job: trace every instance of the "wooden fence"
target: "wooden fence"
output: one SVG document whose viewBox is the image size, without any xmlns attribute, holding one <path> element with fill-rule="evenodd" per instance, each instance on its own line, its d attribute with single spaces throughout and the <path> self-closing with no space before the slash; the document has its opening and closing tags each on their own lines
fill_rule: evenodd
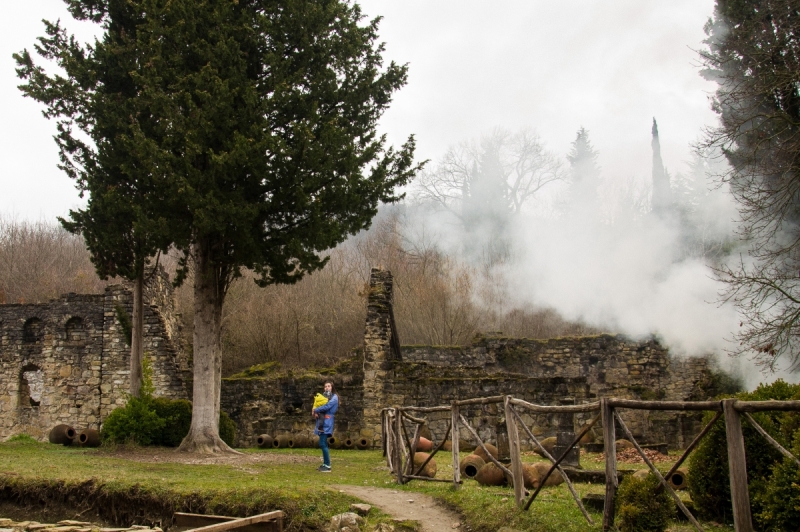
<svg viewBox="0 0 800 532">
<path fill-rule="evenodd" d="M 702 532 L 702 528 L 667 481 L 684 462 L 692 451 L 721 417 L 725 420 L 735 532 L 753 532 L 746 470 L 745 451 L 741 422 L 742 415 L 768 441 L 784 455 L 793 459 L 800 465 L 800 461 L 771 437 L 750 416 L 751 412 L 776 411 L 800 411 L 800 401 L 742 401 L 734 399 L 697 402 L 663 401 L 644 401 L 609 398 L 592 403 L 563 406 L 536 405 L 510 396 L 491 397 L 453 401 L 450 406 L 385 408 L 382 412 L 382 438 L 384 455 L 398 483 L 402 484 L 409 480 L 452 482 L 448 479 L 432 479 L 419 474 L 441 448 L 451 434 L 453 473 L 452 483 L 457 487 L 461 484 L 459 448 L 460 427 L 464 427 L 479 448 L 487 449 L 477 432 L 460 412 L 461 407 L 503 403 L 509 442 L 510 469 L 486 452 L 490 460 L 501 469 L 514 489 L 515 500 L 520 509 L 527 511 L 552 473 L 558 469 L 587 523 L 594 524 L 566 472 L 560 465 L 569 452 L 598 421 L 602 421 L 605 458 L 605 502 L 603 516 L 603 530 L 611 530 L 614 520 L 614 503 L 618 482 L 616 456 L 617 424 L 660 483 L 659 490 L 667 490 L 695 529 Z M 666 475 L 662 475 L 646 455 L 619 414 L 618 409 L 687 411 L 713 411 L 717 414 L 701 431 Z M 558 458 L 550 455 L 522 419 L 518 409 L 537 414 L 572 413 L 596 413 Z M 552 464 L 532 495 L 525 490 L 520 449 L 520 428 Z M 446 434 L 424 463 L 415 467 L 413 458 L 419 441 L 421 428 L 428 422 L 423 416 L 435 412 L 450 412 Z M 404 419 L 415 427 L 410 437 Z"/>
</svg>

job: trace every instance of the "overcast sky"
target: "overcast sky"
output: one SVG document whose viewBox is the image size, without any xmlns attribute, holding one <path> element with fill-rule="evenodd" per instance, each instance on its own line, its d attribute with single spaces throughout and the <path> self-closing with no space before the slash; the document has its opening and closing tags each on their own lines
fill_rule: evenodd
<svg viewBox="0 0 800 532">
<path fill-rule="evenodd" d="M 713 0 L 676 0 L 657 2 L 634 0 L 517 0 L 513 1 L 369 0 L 360 3 L 368 17 L 383 16 L 380 31 L 388 59 L 410 64 L 409 83 L 396 96 L 380 127 L 396 145 L 412 133 L 417 136 L 419 158 L 437 159 L 449 146 L 501 125 L 511 129 L 528 126 L 537 130 L 551 150 L 566 154 L 579 126 L 589 129 L 605 177 L 650 177 L 650 129 L 653 116 L 658 118 L 665 164 L 675 174 L 689 157 L 689 145 L 715 117 L 709 109 L 708 96 L 714 86 L 697 75 L 696 52 L 704 36 L 702 28 L 713 9 Z M 71 21 L 61 0 L 29 0 L 9 3 L 0 23 L 0 96 L 3 118 L 1 143 L 3 168 L 0 178 L 0 213 L 31 219 L 61 215 L 80 201 L 71 181 L 57 169 L 57 150 L 53 140 L 54 124 L 42 118 L 40 105 L 21 96 L 11 54 L 31 46 L 44 29 L 40 19 L 61 19 L 84 40 L 91 38 L 92 26 Z"/>
</svg>

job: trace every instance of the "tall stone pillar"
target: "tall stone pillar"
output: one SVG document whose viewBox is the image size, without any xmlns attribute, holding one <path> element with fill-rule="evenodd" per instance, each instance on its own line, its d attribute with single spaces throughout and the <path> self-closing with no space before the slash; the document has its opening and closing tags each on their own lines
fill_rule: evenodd
<svg viewBox="0 0 800 532">
<path fill-rule="evenodd" d="M 574 414 L 570 413 L 561 413 L 554 416 L 557 426 L 556 436 L 557 440 L 554 449 L 553 455 L 556 459 L 562 455 L 569 447 L 575 437 L 574 426 Z M 580 463 L 580 451 L 578 447 L 572 447 L 561 464 L 577 468 L 581 468 Z M 572 398 L 562 398 L 560 401 L 561 405 L 574 405 L 576 401 Z"/>
<path fill-rule="evenodd" d="M 403 400 L 402 395 L 394 396 L 392 388 L 395 361 L 399 361 L 401 357 L 399 339 L 395 327 L 392 304 L 393 280 L 390 272 L 379 268 L 371 269 L 364 343 L 364 407 L 362 436 L 375 442 L 380 440 L 381 434 L 380 413 L 383 408 L 394 406 Z"/>
</svg>

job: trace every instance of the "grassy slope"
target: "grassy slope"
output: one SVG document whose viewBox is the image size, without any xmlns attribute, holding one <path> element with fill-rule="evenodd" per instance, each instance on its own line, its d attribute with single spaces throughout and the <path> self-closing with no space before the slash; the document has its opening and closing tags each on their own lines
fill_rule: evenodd
<svg viewBox="0 0 800 532">
<path fill-rule="evenodd" d="M 14 487 L 17 491 L 35 490 L 45 482 L 65 482 L 68 486 L 91 485 L 85 491 L 93 497 L 101 497 L 96 504 L 102 509 L 117 504 L 115 511 L 125 517 L 123 499 L 132 496 L 139 497 L 138 505 L 151 503 L 161 505 L 161 513 L 166 515 L 175 510 L 237 515 L 246 515 L 278 508 L 287 512 L 293 530 L 319 529 L 332 515 L 346 510 L 353 499 L 336 491 L 322 489 L 324 484 L 354 484 L 424 492 L 445 502 L 463 514 L 473 531 L 494 531 L 503 526 L 526 530 L 562 532 L 600 530 L 600 526 L 589 527 L 565 487 L 548 488 L 541 493 L 529 512 L 521 513 L 515 509 L 512 489 L 482 487 L 468 480 L 460 490 L 454 490 L 449 484 L 414 481 L 404 486 L 397 486 L 392 480 L 379 451 L 354 451 L 336 450 L 332 452 L 333 474 L 321 475 L 315 471 L 316 461 L 284 464 L 248 463 L 241 465 L 190 465 L 174 463 L 143 463 L 120 458 L 103 449 L 83 449 L 28 442 L 8 442 L 0 444 L 0 488 Z M 438 477 L 446 478 L 452 474 L 451 453 L 437 454 Z M 314 449 L 265 451 L 249 449 L 244 453 L 265 452 L 317 457 L 320 453 Z M 601 485 L 577 485 L 580 494 L 604 491 Z M 387 517 L 379 514 L 370 520 L 373 524 Z M 592 513 L 596 524 L 603 518 L 599 513 Z M 676 525 L 673 530 L 689 530 Z M 709 530 L 731 530 L 710 527 Z M 135 451 L 146 453 L 147 448 Z"/>
</svg>

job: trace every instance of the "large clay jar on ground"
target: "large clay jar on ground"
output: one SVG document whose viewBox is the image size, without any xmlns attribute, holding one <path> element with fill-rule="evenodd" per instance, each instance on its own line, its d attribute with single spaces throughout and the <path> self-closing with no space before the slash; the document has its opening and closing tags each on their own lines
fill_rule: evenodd
<svg viewBox="0 0 800 532">
<path fill-rule="evenodd" d="M 470 454 L 462 459 L 459 465 L 459 469 L 462 476 L 469 478 L 475 478 L 478 472 L 485 462 L 482 458 L 474 454 Z"/>
<path fill-rule="evenodd" d="M 459 444 L 459 448 L 460 452 L 469 452 L 473 451 L 473 447 L 466 443 L 460 440 Z M 446 440 L 443 445 L 441 450 L 445 451 L 452 452 L 452 440 Z"/>
<path fill-rule="evenodd" d="M 549 437 L 539 441 L 541 444 L 550 455 L 552 456 L 557 440 L 557 437 Z M 537 454 L 543 457 L 545 457 L 541 450 L 538 446 L 535 446 L 534 451 Z"/>
<path fill-rule="evenodd" d="M 435 459 L 431 459 L 417 475 L 430 478 L 434 478 L 437 470 L 437 465 Z M 422 465 L 427 460 L 430 455 L 429 453 L 421 452 L 416 452 L 414 455 L 414 471 Z"/>
<path fill-rule="evenodd" d="M 473 453 L 477 456 L 481 457 L 485 462 L 490 462 L 490 461 L 486 453 L 482 447 L 478 446 Z M 491 444 L 484 444 L 486 448 L 494 459 L 498 459 L 498 451 L 496 447 Z"/>
<path fill-rule="evenodd" d="M 430 430 L 428 426 L 427 425 L 423 425 L 420 430 L 420 436 L 429 440 L 433 440 L 432 435 Z"/>
<path fill-rule="evenodd" d="M 500 486 L 505 484 L 506 480 L 503 470 L 492 462 L 487 462 L 480 468 L 475 477 L 475 479 L 479 484 L 489 486 Z"/>
<path fill-rule="evenodd" d="M 539 485 L 544 477 L 550 469 L 552 464 L 548 462 L 538 462 L 534 463 L 527 463 L 523 464 L 523 478 L 524 484 L 527 489 L 536 489 Z M 546 480 L 545 486 L 554 486 L 562 484 L 564 481 L 562 475 L 558 470 L 554 470 Z"/>
<path fill-rule="evenodd" d="M 591 431 L 593 430 L 589 430 L 588 432 L 581 437 L 578 443 L 579 445 L 583 445 L 591 443 L 594 443 L 596 439 L 595 434 Z"/>
<path fill-rule="evenodd" d="M 341 433 L 336 433 L 328 439 L 329 447 L 336 449 L 340 449 L 344 447 L 343 446 L 346 436 Z"/>
<path fill-rule="evenodd" d="M 275 437 L 272 442 L 272 448 L 288 448 L 289 444 L 290 437 L 286 434 L 282 434 Z"/>
<path fill-rule="evenodd" d="M 424 437 L 420 437 L 417 446 L 417 451 L 426 452 L 430 452 L 432 449 L 432 441 L 429 439 Z"/>
<path fill-rule="evenodd" d="M 101 445 L 101 440 L 99 432 L 95 429 L 91 428 L 87 428 L 82 431 L 78 436 L 78 440 L 82 446 L 87 447 L 97 447 Z"/>
<path fill-rule="evenodd" d="M 59 424 L 52 428 L 49 434 L 49 439 L 50 443 L 66 445 L 71 445 L 77 434 L 73 427 L 65 424 Z"/>
<path fill-rule="evenodd" d="M 620 440 L 616 440 L 615 444 L 616 446 L 616 450 L 619 451 L 625 449 L 634 448 L 634 446 L 629 440 L 623 439 L 618 439 Z"/>
<path fill-rule="evenodd" d="M 288 443 L 289 448 L 305 448 L 309 446 L 308 442 L 308 438 L 302 434 L 293 434 Z"/>
<path fill-rule="evenodd" d="M 668 479 L 668 482 L 673 489 L 678 490 L 682 490 L 687 488 L 688 470 L 687 468 L 681 467 Z"/>
<path fill-rule="evenodd" d="M 258 436 L 256 441 L 259 448 L 272 448 L 273 438 L 267 434 L 263 434 Z"/>
</svg>

